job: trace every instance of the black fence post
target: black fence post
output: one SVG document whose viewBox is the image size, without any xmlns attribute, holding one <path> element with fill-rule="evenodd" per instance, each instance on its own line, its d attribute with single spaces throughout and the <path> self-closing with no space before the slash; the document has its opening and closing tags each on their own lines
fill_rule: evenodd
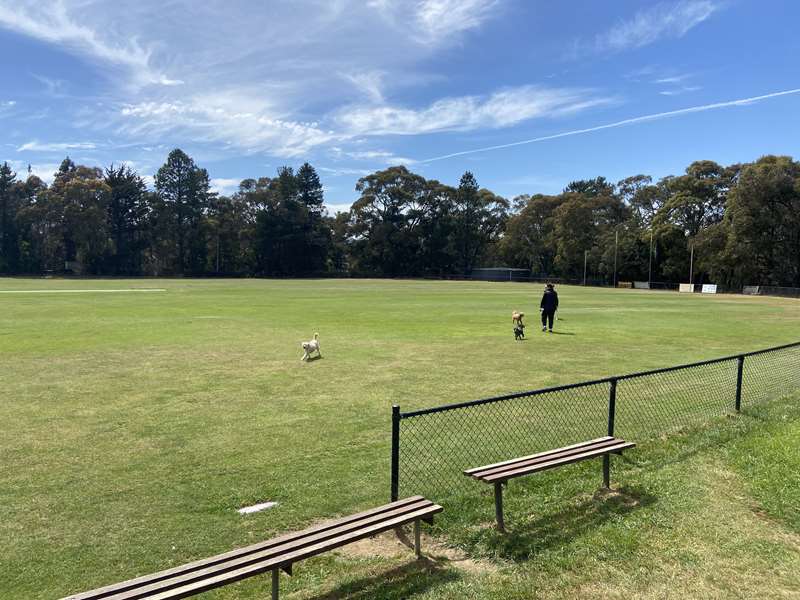
<svg viewBox="0 0 800 600">
<path fill-rule="evenodd" d="M 613 377 L 610 381 L 608 415 L 608 436 L 614 436 L 616 399 L 617 385 L 617 379 Z M 603 454 L 603 485 L 606 490 L 610 488 L 610 454 Z"/>
<path fill-rule="evenodd" d="M 617 393 L 617 379 L 613 377 L 610 381 L 609 403 L 608 414 L 608 429 L 607 436 L 614 436 L 615 420 L 616 397 Z"/>
<path fill-rule="evenodd" d="M 741 403 L 742 389 L 743 369 L 745 357 L 744 355 L 738 357 L 737 380 L 737 384 L 735 406 L 735 410 L 740 413 Z"/>
<path fill-rule="evenodd" d="M 391 502 L 397 501 L 399 496 L 399 454 L 400 432 L 400 407 L 397 405 L 392 405 L 392 426 L 391 449 Z"/>
</svg>

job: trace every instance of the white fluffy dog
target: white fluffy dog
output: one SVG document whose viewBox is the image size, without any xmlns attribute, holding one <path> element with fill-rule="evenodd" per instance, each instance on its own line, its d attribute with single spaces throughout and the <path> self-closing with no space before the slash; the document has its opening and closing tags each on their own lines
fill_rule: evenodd
<svg viewBox="0 0 800 600">
<path fill-rule="evenodd" d="M 321 354 L 319 340 L 319 333 L 314 333 L 313 339 L 309 341 L 301 343 L 304 353 L 303 358 L 302 356 L 301 361 L 306 361 L 310 358 L 312 354 L 316 352 L 319 358 L 321 358 Z"/>
</svg>

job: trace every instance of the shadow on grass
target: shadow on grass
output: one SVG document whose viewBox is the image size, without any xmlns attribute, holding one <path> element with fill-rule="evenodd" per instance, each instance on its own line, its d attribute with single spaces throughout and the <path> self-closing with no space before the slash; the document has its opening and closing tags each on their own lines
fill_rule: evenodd
<svg viewBox="0 0 800 600">
<path fill-rule="evenodd" d="M 486 543 L 499 557 L 514 561 L 523 561 L 548 550 L 565 546 L 574 540 L 609 521 L 628 514 L 640 508 L 648 506 L 656 502 L 656 497 L 637 487 L 623 487 L 618 489 L 607 490 L 603 489 L 597 491 L 591 498 L 558 513 L 551 513 L 531 520 L 515 519 L 511 508 L 509 512 L 510 520 L 507 520 L 507 533 L 494 532 Z"/>
<path fill-rule="evenodd" d="M 741 422 L 743 415 L 732 414 L 716 417 L 706 422 L 688 427 L 683 427 L 665 434 L 658 438 L 642 442 L 636 452 L 620 459 L 627 464 L 639 468 L 663 468 L 687 461 L 699 454 L 712 450 L 724 448 L 742 437 L 752 427 L 752 423 Z"/>
<path fill-rule="evenodd" d="M 683 462 L 701 453 L 711 450 L 724 448 L 736 442 L 754 430 L 770 424 L 783 422 L 788 418 L 800 418 L 800 404 L 784 398 L 779 398 L 757 405 L 743 406 L 740 413 L 733 412 L 732 407 L 729 412 L 710 416 L 698 416 L 698 422 L 672 429 L 668 428 L 657 435 L 650 434 L 640 435 L 626 432 L 626 423 L 617 422 L 617 430 L 624 437 L 633 441 L 641 440 L 638 450 L 621 458 L 627 463 L 640 468 L 660 468 Z"/>
<path fill-rule="evenodd" d="M 441 561 L 424 557 L 413 562 L 390 570 L 381 574 L 340 585 L 333 590 L 321 596 L 315 596 L 313 600 L 403 600 L 425 592 L 434 587 L 458 580 L 462 577 L 456 570 L 448 566 L 448 561 Z"/>
</svg>

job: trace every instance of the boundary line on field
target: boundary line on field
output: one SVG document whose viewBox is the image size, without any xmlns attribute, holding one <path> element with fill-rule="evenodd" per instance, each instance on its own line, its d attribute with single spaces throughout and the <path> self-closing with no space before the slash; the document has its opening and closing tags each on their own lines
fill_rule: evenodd
<svg viewBox="0 0 800 600">
<path fill-rule="evenodd" d="M 31 294 L 40 293 L 44 294 L 59 293 L 120 293 L 137 292 L 142 293 L 161 292 L 165 292 L 168 290 L 164 288 L 143 288 L 139 289 L 134 288 L 130 289 L 75 289 L 53 290 L 0 290 L 0 294 Z"/>
</svg>

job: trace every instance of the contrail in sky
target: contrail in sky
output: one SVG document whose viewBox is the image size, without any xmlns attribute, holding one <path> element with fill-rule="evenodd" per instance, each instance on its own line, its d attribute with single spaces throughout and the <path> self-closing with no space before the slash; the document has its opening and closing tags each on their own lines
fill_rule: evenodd
<svg viewBox="0 0 800 600">
<path fill-rule="evenodd" d="M 776 97 L 800 93 L 800 88 L 771 93 L 759 96 L 686 108 L 631 118 L 611 123 L 583 129 L 578 129 L 545 136 L 504 144 L 472 149 L 439 156 L 418 161 L 420 163 L 427 163 L 470 154 L 479 153 L 540 142 L 559 138 L 578 135 L 627 125 L 673 117 L 685 114 L 700 112 L 727 107 L 745 105 Z"/>
</svg>

